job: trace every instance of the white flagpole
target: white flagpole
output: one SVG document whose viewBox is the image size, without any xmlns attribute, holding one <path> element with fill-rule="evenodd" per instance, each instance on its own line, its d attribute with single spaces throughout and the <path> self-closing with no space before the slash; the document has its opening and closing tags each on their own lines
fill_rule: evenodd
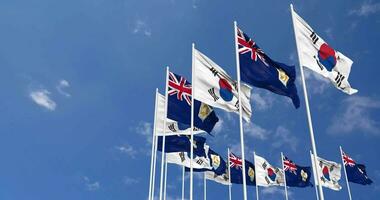
<svg viewBox="0 0 380 200">
<path fill-rule="evenodd" d="M 165 135 L 167 134 L 163 134 L 162 144 L 161 161 L 161 168 L 160 185 L 160 191 L 159 200 L 162 200 L 163 191 L 164 171 L 164 165 L 166 153 L 165 155 Z M 168 102 L 168 83 L 169 71 L 169 67 L 167 67 L 166 70 L 166 75 L 165 92 L 165 106 L 164 119 L 163 126 L 165 131 L 166 128 L 167 108 Z"/>
<path fill-rule="evenodd" d="M 154 158 L 155 148 L 155 143 L 156 127 L 157 109 L 157 104 L 158 88 L 156 88 L 155 99 L 155 103 L 154 120 L 153 125 L 152 142 L 151 159 L 150 176 L 149 192 L 149 196 L 148 199 L 152 200 L 152 190 L 154 190 L 153 185 L 153 178 L 154 174 L 153 169 L 153 162 L 155 162 Z"/>
<path fill-rule="evenodd" d="M 151 199 L 152 200 L 154 199 L 155 187 L 155 182 L 156 170 L 157 154 L 157 136 L 155 132 L 154 143 L 154 155 L 153 170 L 152 184 L 152 188 Z"/>
<path fill-rule="evenodd" d="M 165 172 L 164 181 L 164 190 L 163 199 L 166 200 L 166 196 L 167 182 L 167 169 L 168 165 L 167 162 L 167 158 L 165 155 L 165 170 L 164 174 Z"/>
<path fill-rule="evenodd" d="M 303 69 L 302 62 L 302 56 L 301 58 L 297 39 L 297 35 L 294 20 L 294 13 L 293 6 L 294 5 L 290 4 L 293 26 L 294 30 L 294 34 L 296 43 L 300 69 L 303 88 L 304 94 L 305 103 L 309 129 L 313 153 L 314 161 L 314 165 L 318 164 L 317 163 L 317 153 L 316 146 L 314 138 L 314 134 L 313 129 L 311 115 L 310 111 L 308 98 L 306 86 Z M 324 200 L 323 190 L 319 179 L 317 179 L 318 184 L 319 194 L 321 200 Z M 318 170 L 316 170 L 316 173 L 318 177 Z"/>
<path fill-rule="evenodd" d="M 191 159 L 190 166 L 190 200 L 193 200 L 193 166 L 192 162 L 193 156 L 193 149 L 194 139 L 193 135 L 194 125 L 194 95 L 195 87 L 192 87 L 191 107 L 191 137 L 190 156 L 190 161 Z M 194 81 L 195 73 L 194 62 L 194 53 L 195 45 L 196 44 L 192 43 L 192 81 L 191 81 L 193 85 Z"/>
<path fill-rule="evenodd" d="M 284 174 L 284 182 L 285 194 L 286 200 L 288 200 L 287 184 L 286 181 L 286 174 L 284 166 L 284 159 L 283 152 L 281 152 L 281 157 L 282 167 Z"/>
<path fill-rule="evenodd" d="M 346 170 L 343 157 L 343 151 L 341 146 L 339 146 L 341 155 L 342 163 L 342 165 L 344 169 L 345 176 L 347 187 L 348 192 L 349 196 L 349 199 L 352 200 L 352 198 L 349 184 Z"/>
<path fill-rule="evenodd" d="M 259 200 L 259 193 L 257 181 L 257 175 L 255 174 L 255 180 L 256 184 L 255 182 L 256 187 L 255 185 L 256 189 L 256 200 Z M 254 163 L 255 161 L 256 157 L 255 159 L 256 155 L 254 151 Z M 256 164 L 254 165 L 255 167 L 255 173 L 257 172 L 256 169 Z"/>
<path fill-rule="evenodd" d="M 207 200 L 207 184 L 206 186 L 207 182 L 206 177 L 206 172 L 202 173 L 204 174 L 204 200 Z"/>
<path fill-rule="evenodd" d="M 239 117 L 240 133 L 242 160 L 242 164 L 243 184 L 243 190 L 244 200 L 247 200 L 247 196 L 246 179 L 245 172 L 246 174 L 245 167 L 245 157 L 244 138 L 243 128 L 242 113 L 241 95 L 240 84 L 240 63 L 238 50 L 237 35 L 237 23 L 238 22 L 234 21 L 234 25 L 235 49 L 236 60 L 237 76 L 238 88 L 239 108 Z"/>
<path fill-rule="evenodd" d="M 182 166 L 182 200 L 184 200 L 184 189 L 185 175 L 185 166 Z"/>
<path fill-rule="evenodd" d="M 316 195 L 316 199 L 319 200 L 318 190 L 317 186 L 318 188 L 317 184 L 318 186 L 316 179 L 318 179 L 318 177 L 316 177 L 316 170 L 313 164 L 312 166 L 314 181 L 314 186 Z M 309 150 L 311 161 L 313 160 L 312 152 L 310 151 Z"/>
<path fill-rule="evenodd" d="M 229 180 L 229 186 L 228 184 L 229 190 L 229 200 L 233 199 L 232 198 L 231 187 L 232 187 L 231 183 L 231 179 L 230 164 L 230 151 L 228 147 L 228 158 L 227 156 L 228 160 L 228 165 L 227 163 L 228 167 L 228 171 L 229 175 L 228 174 Z"/>
</svg>

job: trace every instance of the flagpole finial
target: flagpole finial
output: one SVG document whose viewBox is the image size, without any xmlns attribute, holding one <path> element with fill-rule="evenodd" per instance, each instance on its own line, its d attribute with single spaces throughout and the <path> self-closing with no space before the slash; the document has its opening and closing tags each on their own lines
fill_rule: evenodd
<svg viewBox="0 0 380 200">
<path fill-rule="evenodd" d="M 293 9 L 293 4 L 291 2 L 290 7 L 292 11 Z"/>
</svg>

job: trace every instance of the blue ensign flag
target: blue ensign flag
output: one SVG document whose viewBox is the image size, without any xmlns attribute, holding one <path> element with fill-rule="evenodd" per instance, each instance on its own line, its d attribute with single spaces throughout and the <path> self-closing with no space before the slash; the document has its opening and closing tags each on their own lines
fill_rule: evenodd
<svg viewBox="0 0 380 200">
<path fill-rule="evenodd" d="M 191 104 L 192 92 L 191 83 L 187 81 L 184 77 L 178 75 L 171 72 L 169 72 L 168 93 L 168 99 L 167 118 L 189 125 L 191 122 Z M 209 133 L 210 133 L 215 125 L 219 120 L 215 112 L 212 107 L 199 101 L 194 100 L 194 126 Z"/>
<path fill-rule="evenodd" d="M 193 167 L 193 171 L 196 172 L 212 171 L 217 175 L 221 175 L 228 174 L 227 163 L 221 156 L 206 145 L 207 157 L 210 162 L 209 165 L 210 167 L 211 165 L 212 169 L 194 169 Z M 184 169 L 188 172 L 190 171 L 190 168 L 188 168 Z"/>
<path fill-rule="evenodd" d="M 355 161 L 346 154 L 343 151 L 342 153 L 343 159 L 347 175 L 348 181 L 351 182 L 363 185 L 368 185 L 372 183 L 372 180 L 368 178 L 365 165 L 361 164 L 357 164 Z"/>
<path fill-rule="evenodd" d="M 186 135 L 172 135 L 170 136 L 165 136 L 165 151 L 166 153 L 177 152 L 188 152 L 190 155 L 191 147 L 191 140 L 190 136 Z M 193 144 L 194 149 L 193 151 L 194 155 L 205 157 L 205 152 L 204 147 L 206 140 L 206 138 L 199 136 L 193 136 L 194 142 L 194 146 Z M 158 136 L 157 145 L 157 149 L 158 151 L 162 151 L 162 146 L 163 138 L 162 136 Z"/>
<path fill-rule="evenodd" d="M 295 84 L 296 76 L 295 66 L 289 66 L 285 64 L 277 62 L 273 60 L 263 52 L 256 43 L 238 28 L 237 29 L 237 35 L 238 49 L 240 64 L 240 75 L 242 81 L 253 86 L 266 89 L 274 93 L 290 97 L 295 107 L 299 109 L 300 101 L 297 93 L 297 89 Z"/>
<path fill-rule="evenodd" d="M 290 187 L 302 187 L 313 186 L 313 185 L 310 181 L 312 171 L 311 167 L 304 167 L 297 165 L 292 161 L 286 157 L 284 155 L 283 162 L 286 179 L 286 185 Z"/>
<path fill-rule="evenodd" d="M 232 153 L 231 152 L 229 156 L 229 160 L 231 179 L 231 183 L 238 184 L 243 184 L 242 165 L 243 164 L 242 159 L 238 157 Z M 246 184 L 249 185 L 256 185 L 255 176 L 256 176 L 255 172 L 255 168 L 254 164 L 246 160 L 245 161 L 245 166 Z"/>
</svg>

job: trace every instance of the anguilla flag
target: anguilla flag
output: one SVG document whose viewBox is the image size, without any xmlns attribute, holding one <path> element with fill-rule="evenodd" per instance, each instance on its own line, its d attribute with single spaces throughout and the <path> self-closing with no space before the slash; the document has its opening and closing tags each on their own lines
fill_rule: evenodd
<svg viewBox="0 0 380 200">
<path fill-rule="evenodd" d="M 372 183 L 372 180 L 368 178 L 365 165 L 361 164 L 358 164 L 350 157 L 344 152 L 342 150 L 342 156 L 346 171 L 347 175 L 348 181 L 351 182 L 363 185 L 368 185 Z"/>
<path fill-rule="evenodd" d="M 304 167 L 297 165 L 292 161 L 285 156 L 283 158 L 283 162 L 286 179 L 286 185 L 290 187 L 302 187 L 313 186 L 311 182 L 310 183 L 311 174 L 312 172 L 311 167 Z"/>
<path fill-rule="evenodd" d="M 155 117 L 156 115 L 156 124 L 155 122 L 156 134 L 158 136 L 162 136 L 165 134 L 166 136 L 171 135 L 191 135 L 190 126 L 167 118 L 165 115 L 165 98 L 163 94 L 157 93 L 156 96 L 157 103 L 155 111 L 156 112 Z M 195 127 L 194 126 L 193 134 L 203 133 L 204 131 L 201 130 Z M 166 120 L 166 126 L 164 129 L 164 122 Z"/>
<path fill-rule="evenodd" d="M 191 140 L 190 136 L 180 135 L 172 135 L 170 136 L 165 136 L 165 151 L 166 153 L 175 152 L 189 152 L 190 155 L 191 145 Z M 193 148 L 194 146 L 193 154 L 201 156 L 205 156 L 205 152 L 204 147 L 206 140 L 204 137 L 198 136 L 193 136 L 194 141 Z M 158 151 L 162 151 L 163 136 L 158 136 L 157 139 L 157 147 Z"/>
<path fill-rule="evenodd" d="M 291 98 L 294 105 L 297 109 L 300 105 L 300 101 L 297 93 L 297 89 L 295 84 L 296 76 L 295 66 L 289 66 L 285 64 L 272 60 L 257 44 L 240 29 L 237 27 L 237 36 L 238 49 L 240 64 L 240 72 L 241 80 L 246 83 L 253 86 L 266 89 L 274 93 L 281 95 L 287 96 Z"/>
<path fill-rule="evenodd" d="M 230 153 L 229 158 L 229 163 L 231 178 L 231 183 L 238 184 L 243 184 L 242 165 L 243 163 L 241 158 L 232 153 Z M 245 161 L 245 170 L 246 172 L 244 173 L 246 177 L 246 184 L 249 185 L 256 185 L 255 175 L 256 177 L 255 168 L 255 167 L 253 163 L 246 160 Z"/>
<path fill-rule="evenodd" d="M 348 80 L 353 62 L 352 60 L 333 48 L 318 35 L 307 22 L 302 19 L 293 9 L 292 14 L 294 28 L 299 56 L 300 65 L 308 68 L 328 79 L 332 82 L 335 87 L 349 95 L 356 93 L 358 90 L 352 88 L 349 83 Z"/>
<path fill-rule="evenodd" d="M 171 72 L 169 72 L 168 93 L 168 98 L 167 117 L 178 122 L 189 125 L 191 122 L 191 102 L 192 94 L 191 83 L 187 81 L 184 77 L 178 75 Z M 215 125 L 219 120 L 214 111 L 212 107 L 206 104 L 196 100 L 194 100 L 194 126 L 209 133 L 210 133 Z"/>
</svg>

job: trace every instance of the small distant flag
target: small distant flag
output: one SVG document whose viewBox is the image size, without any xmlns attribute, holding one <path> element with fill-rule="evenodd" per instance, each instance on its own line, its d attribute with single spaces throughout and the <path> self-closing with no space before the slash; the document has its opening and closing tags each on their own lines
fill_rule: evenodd
<svg viewBox="0 0 380 200">
<path fill-rule="evenodd" d="M 156 122 L 156 135 L 159 136 L 163 136 L 165 132 L 165 136 L 172 135 L 189 135 L 191 134 L 190 127 L 189 125 L 183 124 L 173 120 L 169 119 L 165 117 L 165 98 L 162 94 L 157 93 L 157 100 L 156 117 L 157 115 Z M 205 132 L 195 127 L 194 128 L 194 134 L 202 133 Z M 164 132 L 164 122 L 165 118 L 166 118 L 166 128 Z"/>
<path fill-rule="evenodd" d="M 212 167 L 210 163 L 210 158 L 206 155 L 208 155 L 208 145 L 204 144 L 203 145 L 197 144 L 193 144 L 194 150 L 194 155 L 192 159 L 190 156 L 190 152 L 178 152 L 166 153 L 167 158 L 167 162 L 187 167 L 191 167 L 191 162 L 194 169 L 199 169 L 212 170 Z"/>
<path fill-rule="evenodd" d="M 348 80 L 353 62 L 352 60 L 341 53 L 335 50 L 320 37 L 295 11 L 292 11 L 294 29 L 298 46 L 299 57 L 300 61 L 300 65 L 304 66 L 310 69 L 328 79 L 333 83 L 335 87 L 344 92 L 350 95 L 356 93 L 358 90 L 351 88 Z"/>
<path fill-rule="evenodd" d="M 284 173 L 282 169 L 277 167 L 272 166 L 271 164 L 267 162 L 267 160 L 262 157 L 255 155 L 254 158 L 256 174 L 256 181 L 258 186 L 262 186 L 266 187 L 271 186 L 284 186 Z"/>
<path fill-rule="evenodd" d="M 266 89 L 274 93 L 281 95 L 287 96 L 291 98 L 294 105 L 297 109 L 300 105 L 300 101 L 297 93 L 297 89 L 295 84 L 296 76 L 295 66 L 289 66 L 285 64 L 277 62 L 273 60 L 267 55 L 264 52 L 257 44 L 240 29 L 237 27 L 237 35 L 238 49 L 240 64 L 240 72 L 241 80 L 246 83 L 253 86 Z"/>
<path fill-rule="evenodd" d="M 196 49 L 194 49 L 194 69 L 196 72 L 193 76 L 193 85 L 196 89 L 194 94 L 194 98 L 211 106 L 223 109 L 230 112 L 235 112 L 239 113 L 239 109 L 238 86 L 237 81 L 233 80 L 224 70 L 209 58 L 205 55 Z M 249 121 L 252 113 L 250 103 L 251 87 L 245 84 L 241 84 L 241 92 L 242 110 L 243 118 L 247 121 Z"/>
<path fill-rule="evenodd" d="M 337 191 L 341 190 L 343 188 L 339 185 L 339 181 L 341 178 L 341 165 L 335 162 L 326 160 L 319 157 L 317 157 L 317 169 L 314 171 L 318 171 L 319 177 L 314 173 L 313 175 L 320 180 L 321 185 L 330 189 Z M 313 154 L 311 154 L 312 165 L 315 166 L 314 163 Z"/>
<path fill-rule="evenodd" d="M 349 182 L 351 182 L 363 185 L 367 185 L 372 184 L 372 180 L 367 176 L 366 169 L 365 165 L 361 164 L 358 164 L 350 157 L 344 152 L 342 150 L 342 156 L 346 171 L 347 177 Z"/>
<path fill-rule="evenodd" d="M 230 153 L 229 158 L 229 163 L 231 178 L 231 183 L 238 184 L 243 184 L 242 165 L 243 163 L 241 158 L 232 153 Z M 251 186 L 256 185 L 256 178 L 255 167 L 253 163 L 246 160 L 245 161 L 245 166 L 246 184 Z"/>
<path fill-rule="evenodd" d="M 191 88 L 191 83 L 187 81 L 184 77 L 177 75 L 169 71 L 168 94 L 168 98 L 167 117 L 170 119 L 180 122 L 180 123 L 189 125 L 191 122 L 191 97 L 192 93 Z M 209 133 L 211 132 L 215 125 L 219 120 L 214 111 L 212 107 L 200 101 L 194 100 L 194 126 Z"/>
<path fill-rule="evenodd" d="M 291 160 L 284 156 L 283 159 L 284 170 L 286 178 L 286 185 L 289 187 L 302 187 L 313 186 L 311 182 L 310 181 L 312 171 L 311 173 L 311 167 L 304 167 L 297 165 Z"/>
<path fill-rule="evenodd" d="M 195 147 L 193 153 L 196 155 L 203 156 L 205 157 L 204 145 L 205 145 L 206 140 L 204 137 L 198 136 L 193 136 L 194 142 L 192 146 L 190 136 L 180 135 L 173 135 L 169 136 L 165 136 L 165 151 L 166 153 L 175 152 L 189 152 L 190 156 L 191 146 Z M 158 136 L 157 139 L 157 149 L 158 151 L 162 151 L 163 136 Z"/>
</svg>

